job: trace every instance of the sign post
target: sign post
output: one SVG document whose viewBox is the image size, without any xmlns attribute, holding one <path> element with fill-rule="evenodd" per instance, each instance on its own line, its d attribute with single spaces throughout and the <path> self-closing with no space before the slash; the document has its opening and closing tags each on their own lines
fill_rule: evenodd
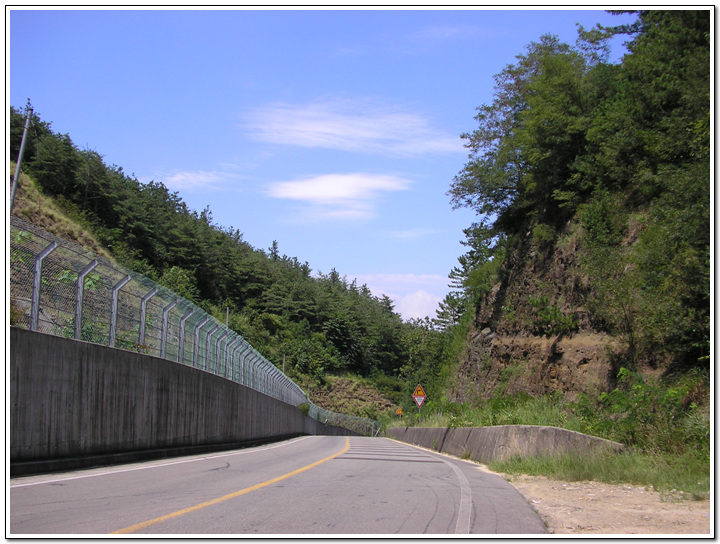
<svg viewBox="0 0 720 544">
<path fill-rule="evenodd" d="M 420 413 L 421 407 L 427 397 L 421 385 L 418 385 L 415 390 L 413 394 L 413 399 L 418 407 L 418 424 L 420 424 Z"/>
</svg>

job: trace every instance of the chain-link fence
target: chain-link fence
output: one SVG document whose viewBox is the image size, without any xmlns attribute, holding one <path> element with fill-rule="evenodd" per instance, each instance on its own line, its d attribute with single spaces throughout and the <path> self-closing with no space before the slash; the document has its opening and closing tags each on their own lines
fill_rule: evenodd
<svg viewBox="0 0 720 544">
<path fill-rule="evenodd" d="M 258 352 L 243 338 L 197 306 L 149 279 L 93 254 L 73 243 L 56 237 L 17 217 L 11 217 L 10 242 L 10 280 L 11 294 L 10 321 L 12 325 L 40 332 L 148 354 L 213 373 L 295 406 L 308 405 L 308 415 L 321 422 L 344 427 L 362 434 L 373 434 L 378 425 L 372 420 L 327 411 L 313 404 L 301 388 Z"/>
</svg>

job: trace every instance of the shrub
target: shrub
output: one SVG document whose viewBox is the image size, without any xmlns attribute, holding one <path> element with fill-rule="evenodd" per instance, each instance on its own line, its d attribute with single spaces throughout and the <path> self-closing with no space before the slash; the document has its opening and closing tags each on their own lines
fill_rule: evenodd
<svg viewBox="0 0 720 544">
<path fill-rule="evenodd" d="M 557 305 L 552 305 L 548 297 L 541 296 L 530 297 L 529 303 L 534 310 L 535 315 L 534 330 L 534 334 L 543 334 L 549 336 L 570 332 L 577 329 L 579 322 L 578 318 L 573 315 L 565 315 Z"/>
</svg>

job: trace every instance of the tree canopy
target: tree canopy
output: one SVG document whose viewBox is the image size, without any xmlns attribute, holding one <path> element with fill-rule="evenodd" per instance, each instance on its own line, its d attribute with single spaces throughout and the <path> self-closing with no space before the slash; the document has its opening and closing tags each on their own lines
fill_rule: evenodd
<svg viewBox="0 0 720 544">
<path fill-rule="evenodd" d="M 548 35 L 533 43 L 496 77 L 494 101 L 477 109 L 478 129 L 463 136 L 471 158 L 453 181 L 449 194 L 455 207 L 471 207 L 480 217 L 474 237 L 478 242 L 494 238 L 516 240 L 530 231 L 537 241 L 552 245 L 568 220 L 580 221 L 586 234 L 580 249 L 584 273 L 592 279 L 586 297 L 597 327 L 628 337 L 633 354 L 648 359 L 670 358 L 677 365 L 696 365 L 705 360 L 709 346 L 710 152 L 710 11 L 659 10 L 634 12 L 638 18 L 634 24 L 580 30 L 578 43 L 573 47 Z M 462 272 L 466 295 L 471 291 L 471 275 L 493 259 L 493 250 L 477 261 L 471 252 L 461 258 Z M 607 61 L 608 39 L 626 34 L 628 52 L 616 65 Z"/>
</svg>

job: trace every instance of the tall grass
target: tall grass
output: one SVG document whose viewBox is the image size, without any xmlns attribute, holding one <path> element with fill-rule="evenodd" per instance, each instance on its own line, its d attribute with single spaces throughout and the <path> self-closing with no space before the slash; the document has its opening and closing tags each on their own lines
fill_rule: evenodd
<svg viewBox="0 0 720 544">
<path fill-rule="evenodd" d="M 618 454 L 599 453 L 594 455 L 569 454 L 551 457 L 517 457 L 490 463 L 489 468 L 494 471 L 510 474 L 538 475 L 566 481 L 586 481 L 593 480 L 613 484 L 630 484 L 647 486 L 661 492 L 674 492 L 679 491 L 691 498 L 700 500 L 709 498 L 710 484 L 710 476 L 708 462 L 702 456 L 687 452 L 682 455 L 663 453 L 646 453 L 638 451 L 631 451 Z"/>
</svg>

